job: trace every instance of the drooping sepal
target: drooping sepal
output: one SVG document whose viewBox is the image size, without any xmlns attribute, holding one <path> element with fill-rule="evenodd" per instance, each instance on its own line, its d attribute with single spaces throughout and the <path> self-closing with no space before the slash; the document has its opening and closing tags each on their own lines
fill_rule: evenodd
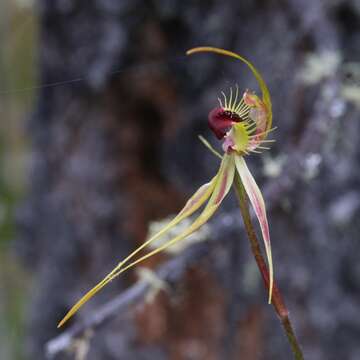
<svg viewBox="0 0 360 360">
<path fill-rule="evenodd" d="M 259 222 L 261 230 L 268 262 L 269 270 L 269 303 L 271 303 L 273 286 L 273 281 L 274 277 L 272 257 L 270 237 L 269 231 L 269 227 L 267 219 L 265 203 L 262 194 L 253 177 L 247 166 L 245 161 L 243 157 L 235 156 L 235 162 L 236 168 L 255 213 Z"/>
<path fill-rule="evenodd" d="M 59 327 L 69 320 L 79 309 L 106 285 L 122 273 L 148 258 L 164 250 L 168 247 L 190 235 L 207 222 L 217 209 L 228 192 L 232 184 L 234 176 L 235 168 L 234 160 L 233 156 L 224 156 L 222 160 L 220 168 L 216 176 L 208 183 L 199 188 L 195 194 L 188 200 L 184 207 L 174 219 L 156 234 L 146 241 L 123 260 L 101 281 L 81 298 L 69 311 L 61 321 L 58 326 Z M 128 264 L 129 260 L 135 256 L 136 254 L 170 230 L 181 221 L 190 216 L 204 204 L 208 199 L 208 202 L 205 208 L 195 221 L 185 230 L 182 233 L 151 252 Z"/>
</svg>

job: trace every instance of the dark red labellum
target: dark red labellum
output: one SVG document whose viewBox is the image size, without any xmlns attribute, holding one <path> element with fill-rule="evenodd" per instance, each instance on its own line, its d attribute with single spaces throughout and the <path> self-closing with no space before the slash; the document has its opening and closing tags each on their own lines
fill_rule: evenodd
<svg viewBox="0 0 360 360">
<path fill-rule="evenodd" d="M 230 129 L 234 122 L 238 122 L 242 119 L 235 113 L 230 111 L 226 111 L 222 108 L 215 108 L 209 113 L 208 118 L 208 123 L 210 128 L 214 133 L 216 137 L 220 140 L 225 136 L 227 131 Z"/>
</svg>

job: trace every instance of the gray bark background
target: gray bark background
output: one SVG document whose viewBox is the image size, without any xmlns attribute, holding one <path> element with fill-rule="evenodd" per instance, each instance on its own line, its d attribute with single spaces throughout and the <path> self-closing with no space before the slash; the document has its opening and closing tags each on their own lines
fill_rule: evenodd
<svg viewBox="0 0 360 360">
<path fill-rule="evenodd" d="M 197 1 L 42 0 L 38 2 L 40 29 L 40 82 L 44 84 L 84 77 L 83 81 L 41 89 L 28 129 L 32 142 L 30 195 L 18 215 L 22 235 L 17 247 L 36 278 L 28 310 L 27 349 L 30 359 L 45 359 L 44 344 L 59 333 L 56 324 L 72 304 L 136 245 L 144 241 L 149 221 L 163 218 L 179 209 L 188 195 L 215 173 L 219 162 L 198 141 L 197 134 L 202 134 L 217 145 L 207 127 L 207 114 L 215 106 L 219 92 L 237 84 L 242 88 L 255 88 L 255 83 L 242 64 L 208 54 L 186 59 L 183 55 L 190 46 L 211 45 L 236 51 L 252 60 L 264 75 L 272 94 L 276 143 L 269 153 L 249 158 L 248 163 L 263 190 L 269 211 L 276 277 L 283 292 L 307 360 L 360 359 L 360 269 L 358 264 L 360 199 L 359 190 L 359 107 L 344 97 L 346 86 L 355 79 L 347 71 L 346 64 L 360 61 L 360 7 L 357 0 Z M 292 359 L 289 347 L 271 307 L 266 305 L 266 295 L 251 256 L 246 236 L 235 224 L 242 221 L 232 197 L 225 203 L 217 217 L 228 223 L 228 231 L 218 232 L 214 221 L 213 234 L 220 237 L 207 259 L 190 268 L 169 294 L 161 293 L 153 303 L 130 308 L 96 331 L 88 342 L 88 359 Z M 137 280 L 133 272 L 117 279 L 75 316 L 74 323 L 91 315 L 96 308 Z M 58 359 L 74 359 L 74 350 L 58 355 Z M 167 257 L 161 256 L 148 262 L 148 266 L 156 266 Z M 270 176 L 269 165 L 280 167 L 277 174 Z M 308 63 L 309 55 L 314 55 L 318 69 Z"/>
</svg>

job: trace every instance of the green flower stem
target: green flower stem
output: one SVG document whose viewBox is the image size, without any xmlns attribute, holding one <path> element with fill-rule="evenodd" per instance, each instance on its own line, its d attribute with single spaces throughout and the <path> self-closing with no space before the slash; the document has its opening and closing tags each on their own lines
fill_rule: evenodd
<svg viewBox="0 0 360 360">
<path fill-rule="evenodd" d="M 238 174 L 236 174 L 234 184 L 235 190 L 239 201 L 240 209 L 243 219 L 246 231 L 251 245 L 251 249 L 255 258 L 258 267 L 263 279 L 266 289 L 269 289 L 269 274 L 267 266 L 263 256 L 262 255 L 258 239 L 251 221 L 248 204 L 248 199 L 244 187 Z M 272 304 L 275 310 L 278 315 L 284 329 L 292 350 L 295 360 L 303 360 L 304 358 L 290 321 L 288 309 L 285 304 L 279 289 L 274 281 L 272 300 Z"/>
</svg>

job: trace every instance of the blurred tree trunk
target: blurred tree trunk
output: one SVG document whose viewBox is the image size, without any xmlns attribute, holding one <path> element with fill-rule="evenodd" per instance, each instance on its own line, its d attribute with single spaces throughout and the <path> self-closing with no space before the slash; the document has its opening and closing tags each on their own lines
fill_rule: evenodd
<svg viewBox="0 0 360 360">
<path fill-rule="evenodd" d="M 250 162 L 262 187 L 272 183 L 267 200 L 273 204 L 270 215 L 277 277 L 288 301 L 296 329 L 310 359 L 331 359 L 350 358 L 359 348 L 354 335 L 360 328 L 351 318 L 360 308 L 353 298 L 359 291 L 359 281 L 353 283 L 349 275 L 358 260 L 336 246 L 341 242 L 358 249 L 359 244 L 351 243 L 359 227 L 351 221 L 360 207 L 346 198 L 357 193 L 359 152 L 354 144 L 359 142 L 359 122 L 354 121 L 357 112 L 336 95 L 340 91 L 341 79 L 335 72 L 327 75 L 311 86 L 299 80 L 299 69 L 303 69 L 305 54 L 327 51 L 348 61 L 359 60 L 359 11 L 355 1 L 338 0 L 327 3 L 307 0 L 263 1 L 198 1 L 41 0 L 38 4 L 41 25 L 39 73 L 42 84 L 82 78 L 66 84 L 42 88 L 28 130 L 33 143 L 30 196 L 19 215 L 23 237 L 21 244 L 35 277 L 28 324 L 28 346 L 32 359 L 45 358 L 43 344 L 58 333 L 56 324 L 72 304 L 135 246 L 145 240 L 149 221 L 163 218 L 179 209 L 188 195 L 215 172 L 217 162 L 198 142 L 196 134 L 210 135 L 206 127 L 207 112 L 214 106 L 219 92 L 237 83 L 244 89 L 255 85 L 239 63 L 212 56 L 201 56 L 197 59 L 183 59 L 184 51 L 192 46 L 212 44 L 237 51 L 253 60 L 268 81 L 274 97 L 274 123 L 280 127 L 275 136 L 278 141 L 270 156 L 293 156 L 284 168 L 283 179 L 289 180 L 282 195 L 276 187 L 279 182 L 265 175 L 260 157 L 253 157 Z M 174 293 L 159 295 L 155 302 L 118 316 L 91 339 L 88 359 L 291 359 L 290 351 L 271 308 L 265 305 L 266 296 L 260 285 L 244 234 L 237 233 L 233 240 L 218 249 L 213 266 L 191 268 Z M 72 320 L 83 318 L 135 280 L 134 272 L 115 280 Z M 307 161 L 315 172 L 306 177 L 295 171 Z M 344 324 L 338 323 L 334 308 L 347 313 Z M 332 114 L 326 89 L 339 104 Z M 230 211 L 236 204 L 228 200 L 222 211 Z M 331 341 L 340 332 L 341 347 Z M 330 126 L 324 131 L 317 132 L 322 121 Z M 344 217 L 338 206 L 340 201 L 348 211 Z M 164 256 L 147 262 L 154 267 Z M 335 223 L 336 215 L 344 221 L 338 227 Z M 343 141 L 339 131 L 352 141 Z"/>
</svg>

